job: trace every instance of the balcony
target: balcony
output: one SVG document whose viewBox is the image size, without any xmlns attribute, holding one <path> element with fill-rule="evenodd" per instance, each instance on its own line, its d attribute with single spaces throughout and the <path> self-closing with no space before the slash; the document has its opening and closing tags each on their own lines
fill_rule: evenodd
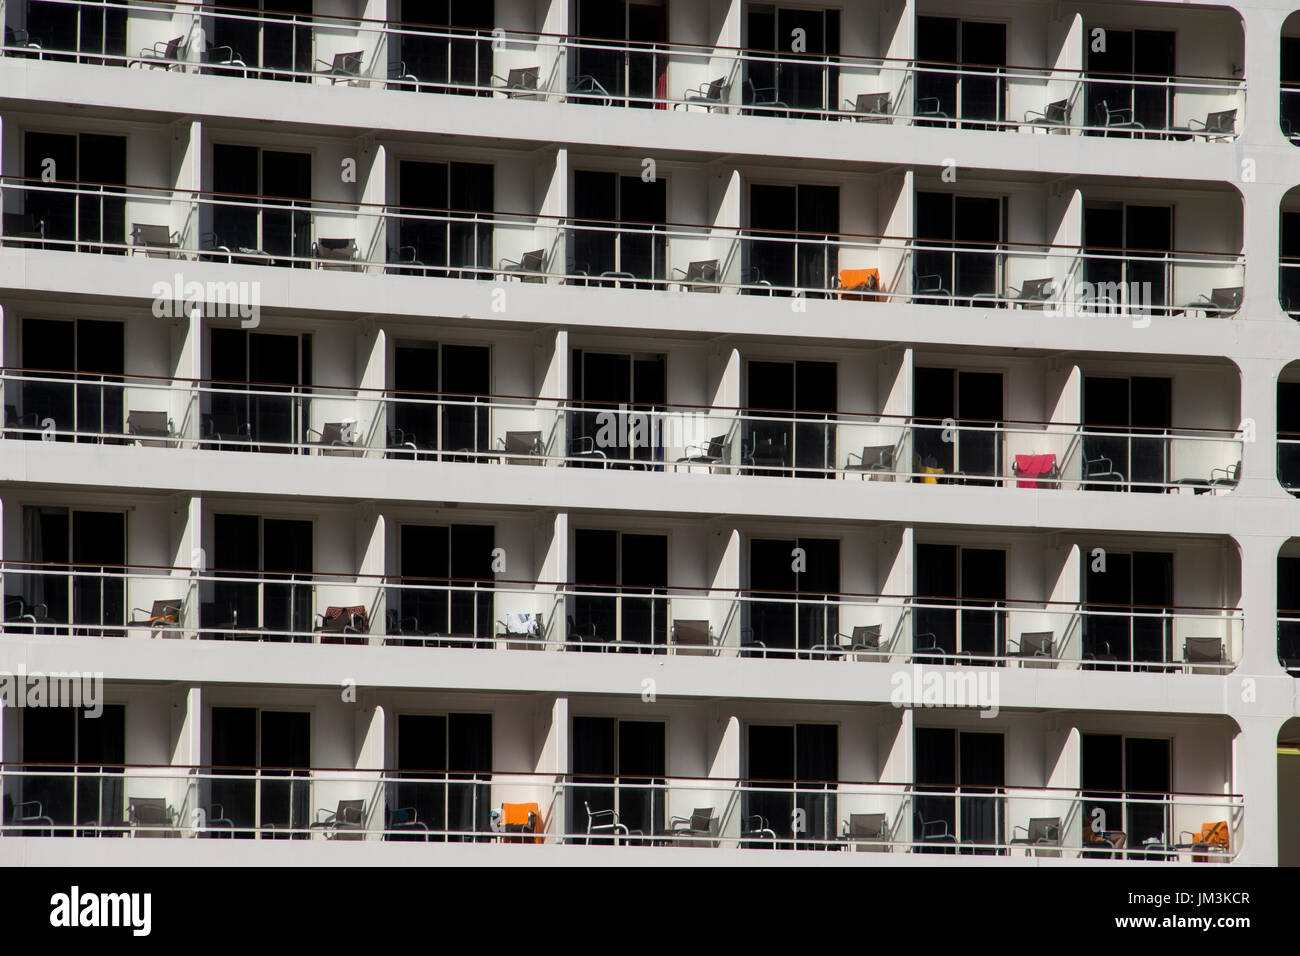
<svg viewBox="0 0 1300 956">
<path fill-rule="evenodd" d="M 497 579 L 465 580 L 408 567 L 405 576 L 282 570 L 267 552 L 267 571 L 93 565 L 85 552 L 72 564 L 11 560 L 0 563 L 5 585 L 4 631 L 10 635 L 161 638 L 406 647 L 624 653 L 823 662 L 986 666 L 1073 671 L 1221 674 L 1232 671 L 1243 647 L 1243 613 L 1232 607 L 1144 605 L 1137 591 L 1120 602 L 1093 582 L 1084 601 L 1034 600 L 986 596 L 968 570 L 962 596 L 807 593 L 811 584 L 792 580 L 787 591 Z M 750 576 L 766 580 L 780 569 L 754 567 Z"/>
<path fill-rule="evenodd" d="M 9 806 L 3 836 L 141 837 L 450 842 L 807 850 L 885 853 L 926 853 L 1180 862 L 1231 862 L 1239 851 L 1245 803 L 1236 795 L 1014 787 L 945 787 L 932 785 L 706 778 L 603 778 L 578 775 L 493 772 L 426 774 L 403 771 L 290 768 L 40 765 L 8 761 L 0 766 L 0 783 Z M 1097 807 L 1135 832 L 1133 844 L 1121 828 L 1094 834 L 1090 822 Z"/>
<path fill-rule="evenodd" d="M 870 304 L 893 303 L 1039 311 L 1048 316 L 1235 316 L 1240 310 L 1245 258 L 1237 251 L 1175 251 L 1166 210 L 1162 249 L 1155 233 L 1103 214 L 1120 210 L 1099 209 L 1090 228 L 1097 237 L 1082 245 L 835 233 L 815 235 L 783 229 L 697 224 L 631 224 L 608 220 L 464 210 L 406 210 L 386 205 L 279 197 L 237 197 L 164 188 L 43 182 L 19 177 L 0 178 L 6 213 L 0 244 L 18 248 L 142 256 L 175 261 L 320 269 L 377 275 L 404 275 L 668 291 L 804 297 Z"/>
<path fill-rule="evenodd" d="M 1008 63 L 1007 36 L 979 35 L 957 19 L 922 15 L 915 51 L 906 48 L 900 24 L 864 20 L 841 34 L 841 11 L 820 11 L 801 20 L 806 46 L 797 53 L 776 44 L 790 29 L 776 23 L 793 12 L 752 4 L 746 10 L 751 50 L 704 42 L 718 31 L 701 10 L 673 19 L 670 29 L 697 42 L 670 37 L 667 19 L 656 25 L 574 23 L 581 36 L 521 32 L 474 15 L 455 25 L 425 25 L 299 13 L 264 14 L 180 3 L 168 19 L 145 5 L 84 0 L 42 0 L 11 12 L 3 51 L 6 56 L 253 79 L 532 101 L 840 122 L 1180 141 L 1229 142 L 1237 137 L 1245 104 L 1245 82 L 1232 67 L 1241 61 L 1241 22 L 1235 15 L 1202 9 L 1181 14 L 1185 35 L 1195 36 L 1201 67 L 1222 70 L 1221 75 L 1178 74 L 1171 31 L 1167 48 L 1146 38 L 1154 33 L 1111 22 L 1114 14 L 1091 6 L 1049 23 L 1046 15 L 1026 10 L 1025 40 L 1016 46 L 1025 63 Z M 1103 56 L 1090 50 L 1085 22 L 1116 34 L 1116 48 Z"/>
<path fill-rule="evenodd" d="M 1111 428 L 1064 422 L 987 421 L 842 412 L 819 414 L 694 406 L 612 404 L 510 396 L 426 394 L 394 390 L 171 379 L 120 374 L 0 369 L 0 389 L 5 405 L 4 439 L 62 441 L 161 448 L 296 454 L 313 456 L 648 471 L 659 473 L 829 479 L 1048 490 L 1146 492 L 1191 495 L 1222 495 L 1236 488 L 1242 443 L 1240 429 Z"/>
</svg>

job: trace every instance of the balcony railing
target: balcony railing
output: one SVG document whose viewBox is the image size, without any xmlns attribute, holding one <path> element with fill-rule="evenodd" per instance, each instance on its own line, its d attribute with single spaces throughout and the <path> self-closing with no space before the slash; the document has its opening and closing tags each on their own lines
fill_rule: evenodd
<svg viewBox="0 0 1300 956">
<path fill-rule="evenodd" d="M 1279 432 L 1277 442 L 1277 476 L 1284 489 L 1293 494 L 1300 493 L 1300 433 Z"/>
<path fill-rule="evenodd" d="M 1102 603 L 909 595 L 821 594 L 690 587 L 608 587 L 568 582 L 457 579 L 368 574 L 91 565 L 9 560 L 0 563 L 5 599 L 5 632 L 16 635 L 123 636 L 392 646 L 666 654 L 749 659 L 999 666 L 1040 669 L 1216 674 L 1229 672 L 1240 658 L 1244 621 L 1241 609 L 1209 606 L 1116 606 Z"/>
<path fill-rule="evenodd" d="M 755 50 L 665 42 L 630 42 L 515 31 L 426 26 L 317 15 L 280 14 L 180 3 L 168 22 L 158 22 L 156 8 L 141 4 L 70 0 L 48 0 L 75 12 L 98 11 L 141 25 L 147 20 L 155 46 L 139 51 L 105 43 L 104 31 L 88 36 L 40 37 L 32 29 L 6 37 L 5 55 L 250 78 L 634 108 L 703 110 L 707 113 L 1066 134 L 1118 135 L 1143 139 L 1229 141 L 1236 138 L 1245 104 L 1245 79 L 1231 77 L 1101 74 L 1035 65 L 981 66 L 900 58 Z"/>
<path fill-rule="evenodd" d="M 1245 803 L 1239 795 L 1101 791 L 1009 786 L 971 787 L 829 781 L 791 781 L 677 777 L 639 778 L 524 773 L 275 768 L 37 765 L 0 763 L 0 785 L 17 810 L 0 831 L 5 836 L 67 836 L 358 840 L 686 847 L 1035 856 L 1056 858 L 1231 862 L 1239 850 Z"/>
<path fill-rule="evenodd" d="M 1280 113 L 1279 120 L 1281 131 L 1293 145 L 1300 145 L 1300 85 L 1292 83 L 1281 83 L 1280 88 Z"/>
<path fill-rule="evenodd" d="M 43 182 L 19 177 L 2 177 L 0 195 L 6 212 L 0 245 L 231 264 L 331 269 L 340 271 L 701 293 L 736 293 L 765 296 L 803 296 L 859 303 L 902 303 L 1037 310 L 1051 316 L 1233 316 L 1240 310 L 1245 258 L 1236 252 L 1126 249 L 1016 242 L 984 243 L 856 234 L 814 235 L 801 232 L 713 225 L 632 223 L 515 213 L 401 208 L 390 205 L 221 194 L 152 187 Z M 87 202 L 114 208 L 80 222 L 78 210 Z M 117 222 L 123 234 L 109 235 L 105 222 Z"/>
<path fill-rule="evenodd" d="M 1294 319 L 1300 319 L 1300 258 L 1288 256 L 1281 256 L 1279 260 L 1279 300 L 1283 310 Z"/>
<path fill-rule="evenodd" d="M 1064 422 L 960 421 L 848 412 L 811 413 L 694 406 L 636 406 L 542 398 L 243 383 L 0 368 L 0 392 L 5 410 L 2 438 L 361 458 L 551 466 L 723 475 L 818 478 L 1039 489 L 1216 494 L 1236 487 L 1242 453 L 1240 430 L 1104 428 Z"/>
<path fill-rule="evenodd" d="M 1277 619 L 1278 643 L 1278 660 L 1287 671 L 1295 676 L 1300 676 L 1300 610 L 1279 609 Z"/>
</svg>

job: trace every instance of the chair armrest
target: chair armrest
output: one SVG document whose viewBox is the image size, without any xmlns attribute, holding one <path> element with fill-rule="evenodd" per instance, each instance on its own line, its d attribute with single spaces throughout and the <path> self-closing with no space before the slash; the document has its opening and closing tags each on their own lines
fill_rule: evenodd
<svg viewBox="0 0 1300 956">
<path fill-rule="evenodd" d="M 324 808 L 317 810 L 315 824 L 328 824 L 334 822 L 335 812 Z M 322 821 L 322 814 L 326 816 Z"/>
</svg>

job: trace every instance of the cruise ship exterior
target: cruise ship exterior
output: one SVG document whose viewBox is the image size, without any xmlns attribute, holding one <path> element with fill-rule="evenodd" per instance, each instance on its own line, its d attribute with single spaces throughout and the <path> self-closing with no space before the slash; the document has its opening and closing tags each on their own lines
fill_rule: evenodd
<svg viewBox="0 0 1300 956">
<path fill-rule="evenodd" d="M 1292 3 L 891 0 L 221 0 L 0 0 L 0 582 L 0 865 L 725 865 L 1266 866 L 1300 864 L 1300 13 Z"/>
</svg>

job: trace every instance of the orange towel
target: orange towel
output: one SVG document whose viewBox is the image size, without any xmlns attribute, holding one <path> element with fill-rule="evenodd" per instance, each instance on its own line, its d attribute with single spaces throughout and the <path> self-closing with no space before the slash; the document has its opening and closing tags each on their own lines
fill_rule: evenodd
<svg viewBox="0 0 1300 956">
<path fill-rule="evenodd" d="M 879 281 L 878 268 L 869 269 L 846 269 L 840 271 L 839 276 L 841 290 L 838 294 L 838 298 L 864 301 L 879 301 L 879 296 L 873 296 L 845 293 L 875 292 L 879 287 Z"/>
<path fill-rule="evenodd" d="M 535 832 L 540 829 L 541 819 L 538 803 L 522 803 L 518 804 L 502 803 L 502 823 L 504 827 L 519 826 L 522 832 Z M 541 837 L 525 838 L 513 838 L 507 837 L 508 842 L 521 842 L 542 843 Z M 536 829 L 531 831 L 527 829 L 531 812 Z"/>
<path fill-rule="evenodd" d="M 1196 842 L 1225 849 L 1229 848 L 1229 834 L 1227 820 L 1213 823 L 1203 823 L 1200 834 L 1198 834 Z"/>
</svg>

